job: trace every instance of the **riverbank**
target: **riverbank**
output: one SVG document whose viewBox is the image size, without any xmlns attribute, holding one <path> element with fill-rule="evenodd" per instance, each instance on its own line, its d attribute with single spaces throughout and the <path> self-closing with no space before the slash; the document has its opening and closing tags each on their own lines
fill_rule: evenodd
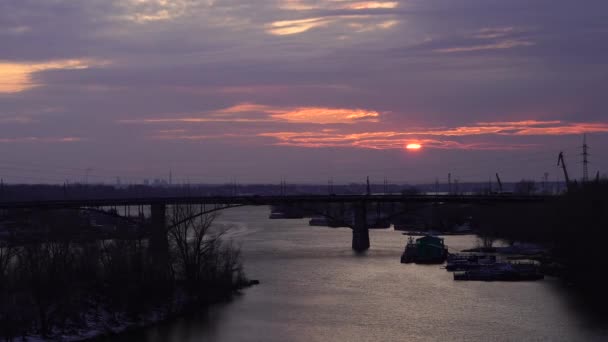
<svg viewBox="0 0 608 342">
<path fill-rule="evenodd" d="M 258 280 L 248 280 L 232 290 L 230 294 L 224 296 L 213 300 L 208 300 L 204 302 L 196 302 L 182 303 L 181 307 L 182 309 L 176 312 L 151 312 L 148 317 L 142 320 L 133 322 L 122 320 L 115 320 L 116 323 L 121 322 L 124 323 L 114 325 L 114 328 L 110 328 L 105 324 L 97 327 L 93 327 L 86 333 L 76 337 L 71 340 L 67 339 L 63 341 L 75 341 L 90 342 L 105 341 L 123 335 L 135 333 L 139 330 L 148 329 L 153 326 L 167 324 L 174 322 L 179 319 L 198 314 L 214 305 L 230 302 L 234 296 L 242 295 L 241 291 L 253 286 L 261 284 Z"/>
<path fill-rule="evenodd" d="M 111 334 L 155 323 L 229 297 L 251 283 L 244 274 L 239 249 L 234 247 L 229 240 L 223 238 L 225 231 L 211 229 L 215 216 L 208 216 L 182 224 L 178 224 L 168 231 L 168 243 L 165 249 L 159 250 L 145 240 L 107 240 L 87 242 L 64 240 L 42 242 L 20 246 L 5 245 L 0 247 L 0 339 L 33 341 L 42 340 L 80 340 L 104 334 Z M 183 208 L 176 207 L 174 215 L 192 215 Z M 181 222 L 181 216 L 174 216 L 169 219 Z"/>
<path fill-rule="evenodd" d="M 19 337 L 19 341 L 30 342 L 57 340 L 68 342 L 85 341 L 93 342 L 98 341 L 103 341 L 130 334 L 143 329 L 148 329 L 156 325 L 169 324 L 176 320 L 199 313 L 214 305 L 221 303 L 227 303 L 235 297 L 241 294 L 243 290 L 259 284 L 259 280 L 246 280 L 239 284 L 235 284 L 234 288 L 218 294 L 212 298 L 207 298 L 203 300 L 196 300 L 192 298 L 184 298 L 174 301 L 170 308 L 158 308 L 140 316 L 135 319 L 126 313 L 113 313 L 103 310 L 98 310 L 82 313 L 84 325 L 78 326 L 73 326 L 60 332 L 53 332 L 44 337 L 40 335 L 32 334 Z"/>
</svg>

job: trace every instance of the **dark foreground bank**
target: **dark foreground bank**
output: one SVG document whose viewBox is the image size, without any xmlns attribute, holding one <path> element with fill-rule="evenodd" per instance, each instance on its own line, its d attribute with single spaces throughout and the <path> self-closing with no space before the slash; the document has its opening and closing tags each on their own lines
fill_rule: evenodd
<svg viewBox="0 0 608 342">
<path fill-rule="evenodd" d="M 68 238 L 17 246 L 4 243 L 0 248 L 0 338 L 7 341 L 18 340 L 80 340 L 97 336 L 119 333 L 132 328 L 144 326 L 172 318 L 229 298 L 238 290 L 251 284 L 244 276 L 239 250 L 223 239 L 224 232 L 212 229 L 215 216 L 207 215 L 177 225 L 167 232 L 169 245 L 165 253 L 159 253 L 144 240 L 72 241 Z M 178 222 L 191 214 L 188 207 L 176 209 L 170 219 Z"/>
</svg>

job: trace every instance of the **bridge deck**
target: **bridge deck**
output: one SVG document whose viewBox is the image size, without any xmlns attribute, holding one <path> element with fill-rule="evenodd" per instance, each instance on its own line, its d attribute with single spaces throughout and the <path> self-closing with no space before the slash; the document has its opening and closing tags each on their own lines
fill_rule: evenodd
<svg viewBox="0 0 608 342">
<path fill-rule="evenodd" d="M 283 196 L 271 195 L 221 196 L 166 197 L 144 198 L 120 198 L 52 200 L 14 202 L 8 201 L 0 203 L 0 209 L 20 209 L 37 208 L 44 209 L 90 207 L 125 206 L 135 206 L 161 204 L 171 205 L 186 204 L 224 204 L 265 205 L 308 203 L 344 203 L 367 202 L 419 203 L 520 203 L 541 202 L 554 199 L 559 196 L 533 195 L 529 196 L 509 195 L 409 195 L 387 194 L 374 194 L 372 195 L 287 195 Z"/>
</svg>

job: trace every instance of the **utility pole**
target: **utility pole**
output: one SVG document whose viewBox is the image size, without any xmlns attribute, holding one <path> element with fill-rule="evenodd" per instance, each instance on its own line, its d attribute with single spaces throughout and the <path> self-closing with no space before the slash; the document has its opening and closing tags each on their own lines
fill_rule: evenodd
<svg viewBox="0 0 608 342">
<path fill-rule="evenodd" d="M 448 194 L 451 194 L 452 192 L 452 184 L 451 173 L 448 173 Z"/>
<path fill-rule="evenodd" d="M 489 176 L 488 183 L 488 194 L 492 194 L 492 178 L 493 177 Z"/>
<path fill-rule="evenodd" d="M 371 189 L 370 185 L 369 176 L 367 176 L 367 181 L 366 179 L 367 185 L 367 189 L 366 193 L 367 195 L 371 195 Z"/>
<path fill-rule="evenodd" d="M 93 169 L 89 167 L 85 169 L 85 185 L 88 185 L 88 181 L 89 175 L 90 173 Z"/>
<path fill-rule="evenodd" d="M 280 194 L 281 196 L 285 196 L 287 191 L 287 187 L 286 183 L 285 178 L 283 178 L 281 179 Z"/>
<path fill-rule="evenodd" d="M 387 194 L 388 192 L 388 180 L 386 176 L 384 178 L 384 194 Z"/>
<path fill-rule="evenodd" d="M 588 151 L 588 147 L 586 138 L 586 134 L 584 134 L 583 139 L 583 147 L 582 145 L 583 153 L 582 152 L 583 160 L 583 181 L 584 183 L 588 181 L 588 162 L 589 164 L 588 157 L 589 155 Z"/>
</svg>

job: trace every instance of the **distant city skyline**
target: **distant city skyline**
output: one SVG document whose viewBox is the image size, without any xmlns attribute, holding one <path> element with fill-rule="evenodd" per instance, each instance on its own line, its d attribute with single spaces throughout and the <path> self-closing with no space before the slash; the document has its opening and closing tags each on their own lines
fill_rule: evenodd
<svg viewBox="0 0 608 342">
<path fill-rule="evenodd" d="M 564 178 L 557 164 L 558 152 L 563 151 L 572 178 L 581 179 L 583 133 L 590 147 L 589 177 L 608 174 L 608 117 L 605 98 L 608 88 L 607 1 L 540 0 L 536 1 L 440 0 L 377 1 L 347 0 L 195 0 L 61 1 L 7 0 L 0 4 L 0 177 L 7 183 L 52 183 L 77 182 L 130 184 L 171 176 L 174 183 L 279 183 L 283 178 L 289 183 L 364 182 L 368 175 L 373 182 L 427 184 L 446 179 L 448 173 L 461 182 L 485 182 L 498 172 L 506 183 L 524 179 L 560 181 Z"/>
</svg>

